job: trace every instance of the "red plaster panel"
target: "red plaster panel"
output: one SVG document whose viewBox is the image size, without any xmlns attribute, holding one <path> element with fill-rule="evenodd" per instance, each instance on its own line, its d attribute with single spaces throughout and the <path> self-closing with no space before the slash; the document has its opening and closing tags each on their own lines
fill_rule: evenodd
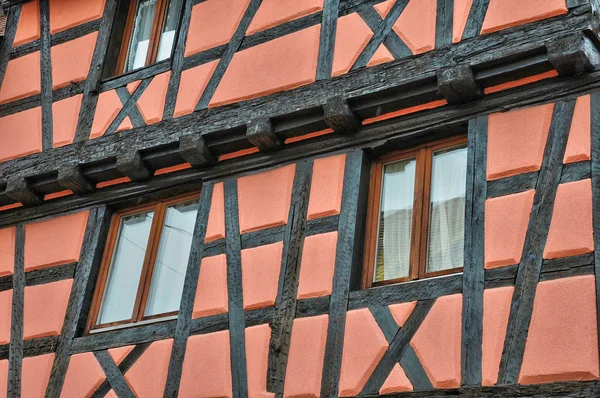
<svg viewBox="0 0 600 398">
<path fill-rule="evenodd" d="M 83 96 L 84 95 L 80 94 L 60 101 L 54 102 L 52 106 L 53 118 L 53 143 L 54 147 L 58 147 L 70 144 L 72 143 L 75 135 L 78 119 L 80 107 Z"/>
<path fill-rule="evenodd" d="M 183 363 L 179 396 L 184 397 L 204 398 L 213 397 L 232 397 L 232 387 L 230 357 L 229 330 L 207 334 L 190 336 L 187 343 L 187 348 Z"/>
<path fill-rule="evenodd" d="M 556 70 L 551 70 L 546 72 L 527 77 L 493 86 L 484 88 L 484 94 L 490 94 L 501 91 L 506 90 L 517 87 L 519 87 L 536 82 L 547 79 L 559 76 Z"/>
<path fill-rule="evenodd" d="M 412 391 L 413 387 L 401 366 L 397 363 L 393 368 L 388 377 L 382 386 L 379 392 L 381 394 L 387 394 L 391 393 Z"/>
<path fill-rule="evenodd" d="M 390 305 L 389 308 L 394 319 L 401 328 L 407 320 L 414 309 L 416 305 L 416 301 L 412 302 Z"/>
<path fill-rule="evenodd" d="M 436 16 L 437 0 L 421 0 L 419 1 L 410 1 L 394 25 L 393 29 L 402 39 L 415 55 L 429 51 L 435 48 L 435 38 Z M 395 1 L 387 1 L 374 6 L 382 17 L 386 17 Z"/>
<path fill-rule="evenodd" d="M 104 0 L 50 0 L 50 29 L 52 34 L 102 17 L 104 6 Z"/>
<path fill-rule="evenodd" d="M 488 269 L 516 264 L 520 262 L 522 252 L 534 197 L 535 191 L 531 190 L 525 192 L 486 200 L 485 209 L 485 268 Z"/>
<path fill-rule="evenodd" d="M 486 386 L 491 386 L 496 384 L 498 377 L 501 357 L 503 349 L 510 310 L 513 291 L 514 287 L 503 287 L 494 289 L 485 289 L 484 294 L 482 358 L 482 383 Z"/>
<path fill-rule="evenodd" d="M 559 185 L 556 197 L 552 219 L 544 252 L 544 258 L 548 259 L 579 255 L 594 251 L 593 229 L 592 222 L 592 202 L 591 179 L 583 180 Z"/>
<path fill-rule="evenodd" d="M 144 119 L 147 124 L 153 124 L 162 120 L 163 113 L 168 86 L 171 73 L 169 72 L 165 72 L 154 77 L 150 84 L 143 93 L 137 102 L 138 107 Z"/>
<path fill-rule="evenodd" d="M 315 81 L 320 31 L 320 24 L 270 41 L 265 43 L 236 53 L 233 57 L 210 103 L 210 107 L 213 107 L 246 99 L 257 97 L 301 86 Z"/>
<path fill-rule="evenodd" d="M 241 232 L 243 233 L 270 227 L 287 224 L 291 198 L 291 194 L 295 171 L 295 165 L 289 165 L 283 167 L 239 178 L 238 183 L 239 211 L 239 220 Z"/>
<path fill-rule="evenodd" d="M 267 392 L 266 381 L 266 377 L 268 366 L 268 357 L 271 332 L 269 325 L 264 324 L 245 329 L 246 354 L 248 385 L 248 398 L 267 398 L 274 397 L 273 393 Z"/>
<path fill-rule="evenodd" d="M 227 281 L 227 272 L 226 255 L 221 255 L 203 258 L 201 263 L 199 279 L 194 303 L 193 318 L 195 318 L 227 312 L 228 308 Z"/>
<path fill-rule="evenodd" d="M 368 308 L 348 312 L 346 318 L 346 326 L 344 334 L 343 351 L 339 385 L 339 396 L 353 396 L 358 395 L 361 391 L 388 348 L 388 344 L 386 339 Z"/>
<path fill-rule="evenodd" d="M 180 87 L 178 92 L 174 114 L 176 116 L 180 116 L 192 113 L 194 110 L 215 69 L 218 64 L 219 60 L 217 60 L 189 69 L 183 71 L 181 75 Z"/>
<path fill-rule="evenodd" d="M 10 342 L 10 330 L 11 324 L 12 304 L 12 290 L 8 290 L 0 292 L 0 318 L 2 321 L 0 324 L 0 345 L 7 344 Z"/>
<path fill-rule="evenodd" d="M 301 299 L 330 295 L 332 291 L 333 278 L 335 266 L 336 249 L 338 232 L 333 232 L 305 237 L 301 263 L 298 290 L 298 298 Z"/>
<path fill-rule="evenodd" d="M 0 104 L 2 104 L 34 95 L 39 94 L 41 89 L 40 66 L 40 53 L 38 51 L 9 61 L 7 65 L 5 74 L 0 91 Z"/>
<path fill-rule="evenodd" d="M 35 0 L 30 2 L 26 3 L 21 6 L 21 11 L 16 33 L 13 43 L 13 47 L 30 42 L 39 38 L 40 36 L 40 25 L 39 0 Z"/>
<path fill-rule="evenodd" d="M 446 100 L 438 100 L 422 105 L 420 105 L 388 113 L 363 120 L 362 123 L 364 125 L 372 124 L 373 123 L 390 119 L 418 112 L 436 108 L 447 105 Z"/>
<path fill-rule="evenodd" d="M 250 148 L 244 149 L 237 151 L 228 153 L 221 155 L 219 155 L 218 160 L 219 162 L 244 156 L 245 156 L 259 152 L 258 148 L 254 147 Z"/>
<path fill-rule="evenodd" d="M 0 130 L 2 133 L 2 141 L 3 145 L 0 145 L 0 162 L 35 153 L 42 151 L 41 124 L 41 107 L 35 108 L 20 112 L 0 118 Z"/>
<path fill-rule="evenodd" d="M 288 138 L 284 140 L 284 144 L 289 144 L 306 140 L 319 137 L 325 135 L 333 133 L 333 130 L 329 128 L 326 129 L 298 136 Z"/>
<path fill-rule="evenodd" d="M 98 183 L 96 184 L 96 188 L 99 189 L 123 183 L 131 182 L 131 180 L 127 177 L 124 177 L 116 179 Z"/>
<path fill-rule="evenodd" d="M 279 277 L 282 261 L 283 242 L 276 243 L 242 250 L 241 254 L 242 266 L 243 300 L 245 310 L 249 310 L 266 307 L 274 305 L 277 294 Z"/>
<path fill-rule="evenodd" d="M 209 242 L 220 239 L 225 237 L 224 212 L 224 187 L 223 183 L 214 184 L 210 211 L 207 224 L 206 237 L 206 242 Z"/>
<path fill-rule="evenodd" d="M 166 383 L 172 345 L 173 339 L 154 341 L 144 353 L 124 375 L 127 382 L 137 397 L 152 398 L 158 398 L 162 397 Z"/>
<path fill-rule="evenodd" d="M 44 355 L 32 357 L 27 357 L 23 358 L 22 366 L 21 385 L 21 396 L 28 398 L 44 398 L 50 375 L 55 355 L 52 353 Z"/>
<path fill-rule="evenodd" d="M 90 137 L 92 139 L 102 136 L 106 130 L 122 108 L 122 104 L 115 90 L 112 90 L 100 93 L 97 104 L 96 111 L 93 122 Z M 128 116 L 116 131 L 119 131 L 133 128 L 133 127 Z"/>
<path fill-rule="evenodd" d="M 12 274 L 13 273 L 14 261 L 15 235 L 16 231 L 14 227 L 0 229 L 0 277 Z"/>
<path fill-rule="evenodd" d="M 6 397 L 7 386 L 8 376 L 8 360 L 0 360 L 0 397 Z"/>
<path fill-rule="evenodd" d="M 69 279 L 45 284 L 25 287 L 24 302 L 24 339 L 53 336 L 59 335 L 61 331 L 66 311 L 73 280 Z"/>
<path fill-rule="evenodd" d="M 456 388 L 460 387 L 461 371 L 461 323 L 462 295 L 439 297 L 413 338 L 411 344 L 415 350 L 427 374 L 435 388 Z"/>
<path fill-rule="evenodd" d="M 135 345 L 131 345 L 129 346 L 125 346 L 121 347 L 113 348 L 107 350 L 110 355 L 116 364 L 119 365 L 124 358 L 135 348 Z"/>
<path fill-rule="evenodd" d="M 540 169 L 546 142 L 551 122 L 554 105 L 549 104 L 515 110 L 504 113 L 497 113 L 489 116 L 488 143 L 487 177 L 491 180 L 527 172 L 535 171 Z"/>
<path fill-rule="evenodd" d="M 333 69 L 333 76 L 338 76 L 347 73 L 353 65 L 368 42 L 373 35 L 373 33 L 359 15 L 358 13 L 352 13 L 338 19 L 334 52 Z M 381 45 L 374 55 L 369 64 L 377 64 L 393 60 L 392 54 L 386 49 L 384 45 Z"/>
<path fill-rule="evenodd" d="M 519 383 L 526 384 L 595 379 L 600 377 L 598 366 L 598 342 L 596 308 L 595 279 L 593 275 L 587 275 L 542 282 L 537 287 L 531 323 L 524 354 Z"/>
<path fill-rule="evenodd" d="M 95 46 L 97 35 L 97 31 L 85 36 L 51 47 L 52 78 L 52 83 L 53 89 L 55 89 L 67 86 L 71 83 L 85 80 L 89 72 Z"/>
<path fill-rule="evenodd" d="M 305 0 L 301 1 L 287 0 L 263 0 L 248 29 L 246 35 L 251 35 L 255 33 L 299 18 L 322 10 L 323 6 L 323 0 Z"/>
<path fill-rule="evenodd" d="M 314 162 L 308 210 L 308 219 L 312 219 L 339 214 L 340 211 L 342 194 L 346 154 L 317 159 Z"/>
<path fill-rule="evenodd" d="M 290 398 L 298 398 L 319 397 L 320 393 L 328 320 L 328 315 L 315 316 L 317 317 L 298 318 L 294 320 L 292 330 L 288 362 L 286 373 L 284 395 Z"/>
<path fill-rule="evenodd" d="M 226 1 L 214 0 L 208 0 L 193 6 L 189 31 L 185 48 L 185 57 L 229 42 L 240 22 L 250 0 L 230 0 Z"/>
<path fill-rule="evenodd" d="M 154 171 L 154 176 L 162 175 L 172 173 L 183 170 L 186 170 L 192 168 L 191 164 L 186 162 L 187 163 L 180 164 L 173 166 L 158 169 Z"/>
<path fill-rule="evenodd" d="M 453 33 L 453 44 L 461 41 L 463 33 L 467 23 L 468 17 L 473 1 L 474 0 L 454 0 L 454 10 Z"/>
<path fill-rule="evenodd" d="M 92 394 L 102 383 L 105 379 L 105 375 L 100 365 L 91 351 L 86 353 L 77 354 L 70 357 L 69 364 L 61 394 L 61 398 L 84 397 L 89 398 Z"/>
<path fill-rule="evenodd" d="M 576 105 L 570 132 L 564 159 L 564 163 L 569 163 L 587 160 L 591 159 L 591 102 L 590 95 L 588 95 L 577 98 Z"/>
<path fill-rule="evenodd" d="M 25 227 L 26 238 L 25 241 L 25 270 L 28 271 L 60 264 L 64 264 L 78 261 L 88 216 L 88 211 L 84 211 L 76 213 L 54 218 L 44 221 L 28 224 Z"/>
<path fill-rule="evenodd" d="M 526 1 L 518 0 L 491 0 L 483 24 L 481 33 L 483 34 L 492 32 L 518 25 L 539 20 L 566 13 L 568 10 L 566 6 L 565 0 L 530 0 Z"/>
</svg>

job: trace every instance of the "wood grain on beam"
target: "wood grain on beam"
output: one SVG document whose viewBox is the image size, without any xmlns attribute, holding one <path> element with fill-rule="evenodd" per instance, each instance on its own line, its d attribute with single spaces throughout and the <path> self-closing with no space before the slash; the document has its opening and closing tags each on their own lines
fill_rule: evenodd
<svg viewBox="0 0 600 398">
<path fill-rule="evenodd" d="M 569 76 L 594 71 L 600 63 L 600 54 L 597 43 L 595 42 L 582 32 L 567 34 L 562 37 L 549 40 L 546 45 L 548 52 L 548 56 L 549 60 L 557 71 L 562 76 Z"/>
<path fill-rule="evenodd" d="M 53 90 L 52 83 L 51 44 L 50 23 L 50 9 L 49 0 L 39 0 L 40 29 L 40 64 L 41 86 L 41 100 L 42 122 L 42 146 L 43 150 L 47 150 L 53 148 L 53 125 L 52 104 L 53 100 L 52 95 Z"/>
<path fill-rule="evenodd" d="M 324 0 L 323 11 L 321 15 L 321 26 L 319 44 L 319 48 L 317 64 L 316 80 L 330 79 L 332 75 L 334 52 L 339 11 L 340 0 Z"/>
<path fill-rule="evenodd" d="M 467 102 L 473 101 L 483 96 L 483 92 L 469 64 L 465 64 L 441 69 L 437 71 L 438 85 L 438 89 L 440 93 L 446 100 L 450 104 L 461 104 Z"/>
<path fill-rule="evenodd" d="M 594 268 L 596 292 L 596 298 L 597 320 L 598 325 L 599 349 L 600 351 L 600 93 L 596 92 L 591 95 L 591 161 L 592 196 L 594 249 Z"/>
<path fill-rule="evenodd" d="M 70 190 L 77 195 L 83 195 L 95 191 L 95 186 L 87 180 L 83 174 L 79 165 L 63 165 L 59 168 L 57 182 L 64 188 Z"/>
<path fill-rule="evenodd" d="M 248 122 L 246 136 L 249 142 L 256 147 L 262 152 L 271 152 L 279 149 L 284 145 L 274 132 L 273 124 L 270 119 L 266 117 L 253 119 Z"/>
<path fill-rule="evenodd" d="M 326 124 L 338 134 L 351 134 L 357 132 L 361 126 L 361 121 L 357 115 L 353 112 L 348 103 L 348 101 L 338 96 L 328 100 L 323 107 L 324 111 L 324 120 Z"/>
<path fill-rule="evenodd" d="M 25 226 L 21 224 L 16 226 L 15 245 L 14 260 L 13 283 L 11 315 L 10 340 L 10 345 L 8 362 L 7 393 L 9 397 L 21 397 L 21 384 L 23 353 L 24 346 L 23 339 L 24 317 L 24 293 L 26 281 L 25 276 L 25 261 L 24 257 L 25 253 Z"/>
<path fill-rule="evenodd" d="M 147 168 L 143 161 L 139 151 L 132 150 L 123 153 L 117 156 L 116 165 L 116 169 L 123 175 L 129 178 L 133 181 L 144 181 L 152 177 L 153 173 Z"/>
</svg>

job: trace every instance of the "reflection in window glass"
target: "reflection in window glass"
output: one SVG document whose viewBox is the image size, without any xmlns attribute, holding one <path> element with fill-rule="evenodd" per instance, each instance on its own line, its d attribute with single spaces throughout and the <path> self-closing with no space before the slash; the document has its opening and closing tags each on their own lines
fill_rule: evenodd
<svg viewBox="0 0 600 398">
<path fill-rule="evenodd" d="M 429 233 L 428 243 L 427 272 L 434 272 L 463 267 L 465 202 L 466 182 L 467 148 L 455 148 L 434 153 L 432 161 L 432 176 L 430 200 Z"/>
<path fill-rule="evenodd" d="M 121 218 L 116 244 L 109 270 L 98 318 L 98 324 L 102 324 L 131 319 L 133 312 L 148 242 L 154 212 L 150 211 L 127 216 Z"/>
<path fill-rule="evenodd" d="M 180 10 L 182 6 L 183 0 L 171 0 L 169 2 L 162 31 L 161 34 L 156 62 L 161 61 L 165 59 L 170 58 L 177 28 L 179 21 Z"/>
<path fill-rule="evenodd" d="M 376 262 L 374 276 L 374 282 L 409 277 L 410 259 L 410 249 L 412 226 L 416 162 L 415 158 L 384 165 L 382 191 L 376 257 Z"/>
<path fill-rule="evenodd" d="M 199 205 L 197 200 L 172 205 L 166 208 L 166 213 L 154 266 L 151 283 L 144 315 L 149 316 L 178 311 L 185 277 L 196 217 Z"/>
<path fill-rule="evenodd" d="M 156 6 L 157 0 L 140 0 L 136 11 L 125 65 L 123 72 L 127 72 L 145 66 L 152 31 L 154 15 L 156 10 Z"/>
</svg>

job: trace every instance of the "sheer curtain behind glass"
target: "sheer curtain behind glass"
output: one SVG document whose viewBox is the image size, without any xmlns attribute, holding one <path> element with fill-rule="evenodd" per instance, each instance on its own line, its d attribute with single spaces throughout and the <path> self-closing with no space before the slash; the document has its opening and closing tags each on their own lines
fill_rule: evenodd
<svg viewBox="0 0 600 398">
<path fill-rule="evenodd" d="M 135 15 L 125 66 L 123 72 L 127 72 L 145 66 L 147 56 L 149 49 L 149 44 L 152 31 L 153 23 L 157 0 L 140 0 Z"/>
<path fill-rule="evenodd" d="M 463 267 L 464 249 L 464 225 L 467 153 L 467 148 L 457 148 L 433 153 L 430 204 L 429 229 L 427 268 L 427 272 L 434 272 Z"/>
<path fill-rule="evenodd" d="M 412 230 L 412 219 L 414 196 L 416 162 L 415 158 L 384 165 L 381 205 L 377 246 L 376 263 L 374 278 L 374 282 L 401 278 L 409 276 L 411 234 Z"/>
<path fill-rule="evenodd" d="M 179 22 L 180 11 L 184 0 L 171 0 L 168 4 L 166 15 L 161 34 L 156 62 L 158 62 L 168 58 L 171 56 L 175 35 Z"/>
</svg>

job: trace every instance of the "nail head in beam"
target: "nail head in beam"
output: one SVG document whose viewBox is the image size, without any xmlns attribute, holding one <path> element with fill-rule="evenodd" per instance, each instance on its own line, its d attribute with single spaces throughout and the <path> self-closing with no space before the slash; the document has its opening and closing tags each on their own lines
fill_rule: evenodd
<svg viewBox="0 0 600 398">
<path fill-rule="evenodd" d="M 8 177 L 5 193 L 9 198 L 21 203 L 26 206 L 40 205 L 43 201 L 42 197 L 32 190 L 29 186 L 27 179 L 23 177 Z"/>
<path fill-rule="evenodd" d="M 179 137 L 179 155 L 193 167 L 200 168 L 214 164 L 217 162 L 217 158 L 209 149 L 204 137 L 199 134 L 192 134 Z"/>
<path fill-rule="evenodd" d="M 82 195 L 94 191 L 95 187 L 87 181 L 83 174 L 79 165 L 68 164 L 59 168 L 57 182 L 60 185 L 66 189 L 70 190 L 77 195 Z"/>
<path fill-rule="evenodd" d="M 546 44 L 549 60 L 560 76 L 570 76 L 593 71 L 600 62 L 600 55 L 597 45 L 581 31 L 576 33 L 570 34 L 550 40 Z"/>
<path fill-rule="evenodd" d="M 358 131 L 361 126 L 361 122 L 359 118 L 351 109 L 348 103 L 348 101 L 340 97 L 335 97 L 328 100 L 323 107 L 324 111 L 324 120 L 326 124 L 338 134 L 352 134 Z"/>
<path fill-rule="evenodd" d="M 483 96 L 483 92 L 476 80 L 470 65 L 459 65 L 441 69 L 437 71 L 438 89 L 439 93 L 444 97 L 449 104 L 460 104 L 473 101 Z"/>
<path fill-rule="evenodd" d="M 123 153 L 117 157 L 116 167 L 119 172 L 133 181 L 137 182 L 146 180 L 152 177 L 153 173 L 147 168 L 143 162 L 141 155 L 139 151 L 133 151 L 129 152 Z"/>
<path fill-rule="evenodd" d="M 251 120 L 247 125 L 247 130 L 246 137 L 250 143 L 258 148 L 262 152 L 270 152 L 282 148 L 282 143 L 275 133 L 273 125 L 270 119 L 266 117 Z"/>
</svg>

